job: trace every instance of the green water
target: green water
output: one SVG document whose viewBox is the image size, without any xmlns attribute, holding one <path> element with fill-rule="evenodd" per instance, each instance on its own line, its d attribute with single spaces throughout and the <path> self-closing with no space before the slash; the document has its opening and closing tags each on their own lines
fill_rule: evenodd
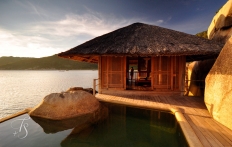
<svg viewBox="0 0 232 147">
<path fill-rule="evenodd" d="M 109 117 L 103 121 L 88 127 L 83 126 L 85 129 L 76 134 L 71 132 L 78 130 L 81 127 L 75 127 L 83 118 L 76 120 L 69 120 L 65 122 L 53 121 L 41 121 L 31 118 L 26 114 L 7 121 L 0 124 L 0 147 L 13 147 L 17 146 L 22 147 L 26 146 L 29 147 L 96 147 L 184 147 L 188 146 L 177 122 L 175 118 L 171 113 L 148 110 L 129 107 L 105 103 L 105 104 L 109 109 Z"/>
</svg>

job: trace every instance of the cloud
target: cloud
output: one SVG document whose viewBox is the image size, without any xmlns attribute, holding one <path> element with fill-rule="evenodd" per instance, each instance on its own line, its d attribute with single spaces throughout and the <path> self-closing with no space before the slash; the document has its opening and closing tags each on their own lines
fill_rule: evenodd
<svg viewBox="0 0 232 147">
<path fill-rule="evenodd" d="M 167 22 L 171 20 L 172 18 L 172 16 L 170 16 L 169 18 L 168 16 Z"/>
<path fill-rule="evenodd" d="M 155 21 L 160 24 L 164 22 L 163 20 L 157 20 L 159 21 Z"/>
<path fill-rule="evenodd" d="M 14 31 L 4 30 L 0 28 L 0 56 L 9 56 L 40 57 L 47 56 L 59 53 L 68 49 L 69 49 L 95 37 L 99 36 L 130 24 L 136 22 L 143 20 L 141 19 L 131 19 L 117 18 L 112 15 L 103 15 L 99 13 L 87 11 L 89 12 L 81 15 L 77 14 L 68 14 L 62 19 L 55 21 L 44 21 L 35 23 L 31 23 L 27 25 L 23 28 L 18 31 Z"/>
<path fill-rule="evenodd" d="M 113 15 L 108 14 L 104 14 L 92 11 L 86 7 L 86 13 L 82 14 L 75 14 L 71 13 L 67 14 L 62 18 L 53 21 L 49 20 L 39 21 L 26 24 L 25 26 L 17 31 L 12 31 L 0 29 L 0 47 L 0 56 L 15 56 L 36 57 L 40 57 L 47 56 L 59 53 L 67 50 L 95 37 L 99 36 L 125 26 L 129 25 L 133 23 L 138 22 L 146 23 L 156 25 L 163 24 L 165 21 L 161 19 L 153 22 L 146 21 L 146 19 L 142 18 L 132 18 L 128 19 L 121 17 L 117 17 Z M 42 8 L 41 10 L 32 4 L 29 4 L 34 13 L 39 16 L 42 16 Z"/>
<path fill-rule="evenodd" d="M 27 0 L 23 0 L 25 1 L 14 1 L 17 5 L 18 6 L 22 9 L 28 13 L 33 15 L 35 20 L 37 20 L 39 17 L 40 19 L 44 19 L 46 20 L 50 18 L 48 14 L 49 12 L 42 8 L 41 6 L 37 5 L 31 1 Z M 38 17 L 37 19 L 37 15 Z"/>
<path fill-rule="evenodd" d="M 139 19 L 132 19 L 128 20 L 124 19 L 119 19 L 113 16 L 104 16 L 100 14 L 96 14 L 86 13 L 87 14 L 80 15 L 74 14 L 70 14 L 66 15 L 64 19 L 58 21 L 52 22 L 42 22 L 41 24 L 35 25 L 32 29 L 37 32 L 39 32 L 43 34 L 53 35 L 66 37 L 75 35 L 76 36 L 84 34 L 87 34 L 94 37 L 107 33 L 111 31 L 130 24 L 134 22 Z"/>
<path fill-rule="evenodd" d="M 48 39 L 37 36 L 27 36 L 19 34 L 16 34 L 6 30 L 0 29 L 0 56 L 11 56 L 30 57 L 40 57 L 52 55 L 60 51 L 61 53 L 62 49 L 60 48 L 56 48 L 51 46 Z"/>
</svg>

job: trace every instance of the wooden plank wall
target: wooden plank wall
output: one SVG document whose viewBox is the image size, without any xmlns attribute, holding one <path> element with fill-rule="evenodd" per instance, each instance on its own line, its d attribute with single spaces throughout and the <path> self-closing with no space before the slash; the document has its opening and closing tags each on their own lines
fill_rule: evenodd
<svg viewBox="0 0 232 147">
<path fill-rule="evenodd" d="M 158 56 L 156 57 L 151 57 L 151 73 L 150 75 L 152 80 L 151 83 L 151 88 L 154 90 L 160 89 L 169 90 L 176 90 L 183 91 L 184 86 L 185 68 L 185 56 Z M 101 85 L 100 85 L 102 89 L 116 88 L 121 89 L 126 89 L 126 56 L 122 57 L 110 56 L 102 56 L 101 58 L 100 56 L 101 62 L 99 68 L 101 75 L 100 77 L 101 81 L 100 80 Z"/>
<path fill-rule="evenodd" d="M 102 71 L 101 67 L 102 69 L 101 63 L 102 65 L 102 59 L 100 55 L 98 58 L 99 59 L 98 62 L 98 72 L 99 82 L 98 89 L 99 93 L 102 93 L 102 85 L 101 87 L 102 83 L 101 85 L 102 80 L 100 79 L 102 79 L 101 74 L 102 76 Z"/>
<path fill-rule="evenodd" d="M 101 68 L 102 75 L 101 76 L 101 81 L 102 85 L 101 85 L 103 89 L 114 88 L 118 88 L 123 89 L 125 87 L 124 84 L 124 73 L 127 73 L 124 71 L 125 65 L 124 66 L 125 57 L 107 56 L 102 56 Z"/>
<path fill-rule="evenodd" d="M 151 75 L 153 80 L 152 81 L 152 88 L 154 89 L 158 89 L 177 90 L 182 90 L 183 86 L 184 71 L 185 65 L 185 56 L 169 56 L 171 57 L 165 56 L 160 56 L 156 57 L 152 57 L 152 70 Z"/>
</svg>

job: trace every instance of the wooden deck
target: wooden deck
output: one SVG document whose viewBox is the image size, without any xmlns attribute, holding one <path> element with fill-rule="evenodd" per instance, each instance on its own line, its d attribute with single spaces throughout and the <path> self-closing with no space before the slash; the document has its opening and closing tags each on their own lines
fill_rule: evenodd
<svg viewBox="0 0 232 147">
<path fill-rule="evenodd" d="M 195 138 L 192 136 L 196 135 L 195 139 L 197 138 L 198 142 L 200 142 L 200 146 L 207 147 L 232 147 L 232 130 L 231 130 L 214 120 L 210 115 L 205 105 L 202 97 L 190 97 L 180 96 L 170 93 L 155 93 L 143 91 L 124 91 L 120 92 L 118 91 L 112 92 L 102 94 L 97 94 L 96 96 L 100 101 L 104 101 L 118 103 L 126 104 L 144 107 L 149 107 L 153 106 L 158 109 L 169 110 L 173 108 L 178 109 L 183 116 L 185 120 L 188 124 L 185 124 L 191 128 L 186 130 L 193 130 L 191 134 L 185 133 L 185 128 L 181 127 L 184 133 L 188 139 Z M 199 144 L 192 145 L 190 142 L 190 146 L 199 146 Z"/>
</svg>

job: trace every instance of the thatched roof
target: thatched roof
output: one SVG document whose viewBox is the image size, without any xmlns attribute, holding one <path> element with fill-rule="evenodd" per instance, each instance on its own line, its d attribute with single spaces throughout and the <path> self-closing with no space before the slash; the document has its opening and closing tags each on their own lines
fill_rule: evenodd
<svg viewBox="0 0 232 147">
<path fill-rule="evenodd" d="M 105 55 L 122 56 L 126 55 L 131 56 L 180 56 L 185 55 L 189 61 L 194 60 L 198 60 L 218 55 L 223 46 L 223 44 L 210 40 L 209 40 L 192 35 L 168 29 L 156 26 L 139 23 L 136 23 L 95 38 L 82 44 L 67 51 L 59 54 L 60 57 L 68 58 L 89 62 L 98 63 L 98 55 Z"/>
</svg>

